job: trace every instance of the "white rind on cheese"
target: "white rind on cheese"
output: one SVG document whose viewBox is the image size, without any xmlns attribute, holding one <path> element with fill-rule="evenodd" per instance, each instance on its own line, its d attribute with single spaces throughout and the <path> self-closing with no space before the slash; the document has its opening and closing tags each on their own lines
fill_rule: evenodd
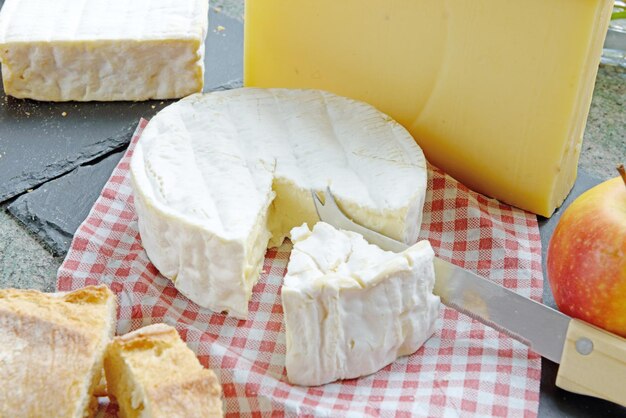
<svg viewBox="0 0 626 418">
<path fill-rule="evenodd" d="M 341 207 L 356 221 L 407 243 L 414 243 L 418 236 L 426 188 L 426 163 L 422 152 L 405 129 L 369 105 L 316 90 L 256 89 L 239 89 L 203 95 L 194 95 L 166 108 L 150 121 L 135 149 L 131 164 L 131 174 L 142 242 L 151 260 L 163 275 L 171 279 L 182 293 L 202 306 L 245 319 L 252 286 L 257 281 L 269 239 L 272 246 L 280 245 L 291 229 L 305 222 L 312 224 L 318 221 L 310 190 L 323 191 L 329 184 Z"/>
<path fill-rule="evenodd" d="M 13 97 L 52 101 L 90 101 L 137 100 L 179 98 L 202 90 L 204 74 L 204 42 L 208 27 L 208 2 L 204 0 L 145 0 L 139 1 L 117 0 L 63 0 L 51 2 L 44 0 L 6 0 L 0 14 L 0 58 L 5 92 Z"/>
<path fill-rule="evenodd" d="M 376 372 L 401 356 L 414 353 L 432 335 L 439 310 L 440 298 L 432 294 L 434 283 L 433 251 L 428 241 L 421 241 L 399 254 L 382 250 L 376 246 L 367 243 L 360 234 L 336 229 L 320 221 L 311 231 L 306 224 L 291 231 L 291 239 L 294 244 L 282 290 L 282 300 L 286 331 L 286 368 L 289 381 L 294 384 L 309 386 L 320 385 L 340 379 L 355 378 Z"/>
<path fill-rule="evenodd" d="M 236 135 L 219 135 L 220 128 L 209 113 L 197 112 L 187 106 L 195 101 L 182 102 L 182 106 L 168 106 L 148 124 L 135 150 L 131 164 L 131 173 L 139 230 L 143 245 L 151 261 L 164 276 L 172 280 L 178 290 L 195 302 L 218 312 L 226 311 L 237 317 L 245 318 L 250 295 L 261 268 L 270 234 L 266 226 L 268 209 L 274 194 L 271 189 L 274 164 L 258 160 L 239 142 Z M 208 136 L 208 126 L 212 126 L 216 135 L 212 138 Z"/>
</svg>

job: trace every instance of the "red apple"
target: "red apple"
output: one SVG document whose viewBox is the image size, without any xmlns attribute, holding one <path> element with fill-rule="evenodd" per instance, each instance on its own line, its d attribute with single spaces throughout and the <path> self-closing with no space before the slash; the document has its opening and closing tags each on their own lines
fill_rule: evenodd
<svg viewBox="0 0 626 418">
<path fill-rule="evenodd" d="M 557 306 L 563 313 L 590 323 L 626 338 L 626 174 L 621 166 L 620 171 L 621 177 L 614 178 L 598 185 L 578 197 L 564 212 L 550 241 L 547 256 L 547 273 Z"/>
</svg>

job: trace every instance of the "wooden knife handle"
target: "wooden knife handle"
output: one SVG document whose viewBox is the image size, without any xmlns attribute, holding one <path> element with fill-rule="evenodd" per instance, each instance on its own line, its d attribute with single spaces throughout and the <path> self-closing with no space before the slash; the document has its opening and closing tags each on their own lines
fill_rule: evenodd
<svg viewBox="0 0 626 418">
<path fill-rule="evenodd" d="M 568 328 L 566 340 L 556 381 L 556 385 L 563 389 L 576 393 L 593 396 L 626 406 L 626 339 L 622 338 L 579 320 L 572 319 Z"/>
</svg>

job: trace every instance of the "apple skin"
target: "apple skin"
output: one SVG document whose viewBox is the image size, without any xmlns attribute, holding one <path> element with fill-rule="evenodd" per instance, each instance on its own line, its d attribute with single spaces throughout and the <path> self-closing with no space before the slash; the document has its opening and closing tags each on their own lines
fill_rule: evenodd
<svg viewBox="0 0 626 418">
<path fill-rule="evenodd" d="M 556 304 L 562 312 L 572 317 L 577 318 L 626 338 L 626 185 L 620 176 L 594 187 L 577 198 L 564 212 L 550 241 L 547 254 L 547 272 Z"/>
</svg>

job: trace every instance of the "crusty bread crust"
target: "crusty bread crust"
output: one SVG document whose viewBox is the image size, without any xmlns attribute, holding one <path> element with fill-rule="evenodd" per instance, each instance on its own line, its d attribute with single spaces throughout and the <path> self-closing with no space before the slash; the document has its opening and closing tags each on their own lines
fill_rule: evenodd
<svg viewBox="0 0 626 418">
<path fill-rule="evenodd" d="M 91 416 L 97 403 L 92 396 L 93 389 L 100 380 L 102 373 L 103 356 L 107 345 L 115 330 L 116 316 L 116 296 L 105 286 L 90 286 L 73 292 L 48 294 L 32 290 L 0 289 L 0 381 L 2 385 L 0 392 L 0 417 L 50 417 L 54 416 L 73 417 Z"/>
<path fill-rule="evenodd" d="M 127 418 L 142 417 L 158 418 L 163 417 L 174 418 L 213 417 L 222 415 L 221 387 L 215 374 L 210 370 L 203 368 L 194 354 L 186 345 L 173 327 L 163 324 L 154 324 L 115 338 L 109 346 L 105 360 L 105 368 L 109 393 L 117 399 L 120 409 L 120 416 Z"/>
</svg>

